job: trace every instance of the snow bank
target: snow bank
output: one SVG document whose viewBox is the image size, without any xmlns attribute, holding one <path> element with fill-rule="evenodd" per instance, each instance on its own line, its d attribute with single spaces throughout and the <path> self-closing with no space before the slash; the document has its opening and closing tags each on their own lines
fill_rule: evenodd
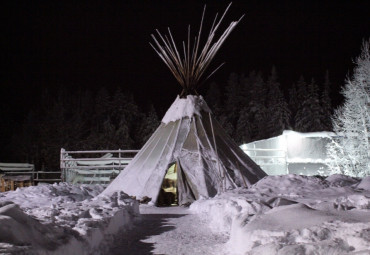
<svg viewBox="0 0 370 255">
<path fill-rule="evenodd" d="M 16 253 L 23 252 L 29 254 L 97 254 L 102 253 L 113 239 L 113 235 L 122 229 L 131 227 L 132 222 L 139 214 L 139 207 L 137 202 L 122 192 L 117 192 L 109 196 L 98 196 L 104 188 L 99 185 L 85 185 L 77 186 L 61 183 L 61 184 L 34 186 L 0 194 L 0 253 Z"/>
<path fill-rule="evenodd" d="M 204 100 L 202 96 L 197 96 L 189 95 L 185 98 L 181 98 L 177 97 L 174 102 L 168 110 L 162 120 L 163 123 L 167 124 L 172 121 L 175 122 L 175 121 L 183 118 L 186 117 L 190 118 L 196 114 L 196 115 L 201 116 L 201 111 L 210 112 L 212 112 L 211 111 L 208 106 Z"/>
<path fill-rule="evenodd" d="M 232 254 L 346 254 L 351 253 L 370 254 L 370 178 L 359 179 L 341 175 L 334 175 L 324 179 L 316 177 L 293 175 L 284 176 L 268 176 L 256 183 L 249 189 L 230 190 L 211 199 L 204 199 L 197 201 L 191 205 L 190 209 L 208 222 L 214 231 L 224 231 L 230 234 L 228 246 Z"/>
</svg>

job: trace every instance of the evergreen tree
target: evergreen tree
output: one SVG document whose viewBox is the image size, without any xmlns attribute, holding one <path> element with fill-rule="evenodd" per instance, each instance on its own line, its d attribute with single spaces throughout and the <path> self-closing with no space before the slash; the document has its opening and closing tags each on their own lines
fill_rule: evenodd
<svg viewBox="0 0 370 255">
<path fill-rule="evenodd" d="M 114 139 L 112 142 L 111 148 L 126 149 L 131 149 L 134 147 L 134 143 L 133 136 L 130 135 L 130 131 L 129 128 L 130 124 L 126 119 L 125 115 L 121 115 L 120 118 L 118 125 L 114 133 Z"/>
<path fill-rule="evenodd" d="M 300 105 L 297 94 L 298 94 L 296 84 L 293 84 L 291 88 L 289 90 L 289 108 L 291 113 L 290 118 L 290 123 L 292 127 L 295 127 L 295 119 L 298 109 Z"/>
<path fill-rule="evenodd" d="M 307 98 L 308 96 L 308 86 L 306 82 L 305 81 L 304 77 L 301 75 L 297 83 L 297 93 L 296 97 L 298 102 L 298 105 L 297 109 L 301 108 L 300 107 Z"/>
<path fill-rule="evenodd" d="M 109 93 L 103 86 L 98 92 L 96 95 L 95 100 L 95 108 L 94 106 L 95 112 L 95 117 L 94 119 L 95 125 L 98 131 L 103 124 L 105 120 L 109 117 L 109 112 L 112 107 L 111 104 L 111 98 Z"/>
<path fill-rule="evenodd" d="M 252 125 L 250 125 L 250 121 L 251 117 L 250 115 L 247 107 L 244 107 L 240 112 L 239 118 L 237 123 L 234 141 L 240 144 L 248 143 L 252 141 L 252 135 L 251 137 L 252 129 Z"/>
<path fill-rule="evenodd" d="M 243 99 L 247 102 L 247 108 L 245 109 L 248 113 L 250 117 L 248 123 L 250 127 L 246 127 L 250 132 L 251 137 L 252 141 L 267 138 L 268 134 L 266 129 L 266 125 L 268 116 L 267 109 L 265 104 L 267 100 L 267 92 L 266 85 L 262 77 L 262 73 L 251 72 L 247 78 L 246 77 L 246 82 L 244 87 L 249 93 L 245 95 Z"/>
<path fill-rule="evenodd" d="M 86 149 L 92 150 L 107 149 L 112 149 L 108 145 L 104 137 L 104 136 L 108 134 L 111 128 L 109 128 L 107 133 L 107 127 L 113 127 L 112 126 L 110 115 L 111 115 L 110 111 L 112 108 L 112 104 L 110 94 L 104 87 L 100 88 L 95 97 L 94 106 L 94 113 L 91 119 L 91 127 L 89 136 L 85 145 Z"/>
<path fill-rule="evenodd" d="M 332 113 L 332 107 L 330 95 L 330 88 L 329 73 L 327 70 L 325 76 L 324 86 L 321 97 L 322 121 L 321 119 L 321 121 L 323 125 L 324 130 L 331 131 L 332 129 L 331 117 Z"/>
<path fill-rule="evenodd" d="M 139 111 L 138 107 L 134 101 L 132 94 L 124 94 L 121 90 L 119 86 L 114 93 L 112 107 L 110 111 L 112 124 L 114 125 L 116 132 L 118 132 L 120 137 L 122 137 L 122 140 L 116 139 L 116 147 L 121 148 L 136 148 L 137 146 L 134 141 L 137 135 L 136 131 L 142 118 L 142 114 Z M 122 133 L 127 132 L 127 135 Z"/>
<path fill-rule="evenodd" d="M 239 83 L 239 76 L 235 73 L 231 73 L 228 80 L 227 85 L 225 88 L 226 92 L 225 95 L 226 93 L 225 107 L 221 119 L 220 117 L 220 122 L 229 125 L 229 130 L 227 130 L 228 134 L 232 137 L 234 136 L 235 128 L 239 117 L 240 105 L 240 95 L 241 87 Z"/>
<path fill-rule="evenodd" d="M 309 132 L 307 131 L 311 128 L 308 126 L 309 121 L 310 121 L 308 116 L 310 115 L 308 95 L 308 89 L 307 84 L 304 79 L 302 75 L 298 80 L 297 87 L 296 102 L 297 104 L 296 109 L 296 113 L 294 117 L 294 130 L 296 131 L 305 132 Z"/>
<path fill-rule="evenodd" d="M 313 78 L 309 85 L 307 90 L 307 94 L 300 109 L 298 109 L 295 122 L 296 124 L 295 130 L 301 132 L 313 132 L 326 130 L 322 123 L 322 111 L 319 99 L 318 88 Z"/>
<path fill-rule="evenodd" d="M 290 127 L 289 123 L 290 119 L 290 111 L 287 103 L 284 96 L 283 92 L 281 91 L 279 82 L 277 80 L 277 74 L 276 69 L 277 68 L 273 67 L 270 75 L 267 82 L 268 93 L 267 96 L 267 101 L 266 103 L 267 107 L 266 111 L 268 116 L 266 126 L 268 136 L 271 137 L 279 135 L 286 129 Z"/>
<path fill-rule="evenodd" d="M 148 140 L 158 127 L 160 124 L 157 114 L 153 105 L 150 105 L 150 109 L 143 119 L 140 124 L 139 132 L 140 136 L 138 138 L 138 143 L 139 147 L 142 147 Z"/>
<path fill-rule="evenodd" d="M 205 100 L 209 106 L 212 111 L 214 115 L 217 119 L 220 119 L 222 113 L 221 96 L 221 92 L 217 83 L 213 82 L 210 85 L 210 86 L 205 95 Z"/>
<path fill-rule="evenodd" d="M 355 64 L 354 73 L 352 79 L 348 78 L 345 85 L 342 90 L 345 100 L 343 105 L 336 110 L 332 120 L 334 130 L 338 136 L 328 146 L 328 155 L 330 159 L 329 167 L 332 173 L 338 173 L 362 177 L 370 175 L 370 40 L 363 43 L 361 55 L 356 59 Z"/>
</svg>

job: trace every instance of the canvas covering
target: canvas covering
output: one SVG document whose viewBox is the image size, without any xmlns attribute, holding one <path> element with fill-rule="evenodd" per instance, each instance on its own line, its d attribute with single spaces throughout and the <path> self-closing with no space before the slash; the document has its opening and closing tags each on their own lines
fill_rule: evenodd
<svg viewBox="0 0 370 255">
<path fill-rule="evenodd" d="M 261 168 L 246 155 L 228 136 L 210 112 L 201 96 L 196 98 L 205 110 L 196 107 L 192 115 L 187 112 L 185 116 L 179 117 L 166 123 L 162 122 L 155 132 L 131 162 L 107 188 L 102 194 L 108 194 L 118 190 L 121 190 L 130 195 L 138 198 L 149 197 L 154 204 L 156 203 L 163 179 L 169 166 L 177 162 L 178 172 L 178 201 L 180 205 L 185 204 L 201 197 L 212 197 L 226 189 L 241 187 L 248 187 L 266 175 Z M 195 101 L 187 100 L 191 105 Z M 176 101 L 168 112 L 172 111 Z"/>
</svg>

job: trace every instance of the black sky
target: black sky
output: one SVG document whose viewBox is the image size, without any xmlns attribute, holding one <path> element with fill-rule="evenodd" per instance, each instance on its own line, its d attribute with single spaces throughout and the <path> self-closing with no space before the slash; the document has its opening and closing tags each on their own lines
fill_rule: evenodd
<svg viewBox="0 0 370 255">
<path fill-rule="evenodd" d="M 44 88 L 54 89 L 63 86 L 74 88 L 90 88 L 94 91 L 103 86 L 109 88 L 120 86 L 125 90 L 132 91 L 139 103 L 151 101 L 158 107 L 167 108 L 181 89 L 164 65 L 149 45 L 150 35 L 157 28 L 164 32 L 169 25 L 177 39 L 182 40 L 186 34 L 187 24 L 198 27 L 204 3 L 207 3 L 206 19 L 211 22 L 216 12 L 222 12 L 230 1 L 135 1 L 8 1 L 1 3 L 2 19 L 2 35 L 1 42 L 3 65 L 1 80 L 1 103 L 3 119 L 21 122 L 24 115 L 31 106 L 38 103 L 40 91 Z M 262 71 L 267 77 L 272 65 L 276 66 L 282 86 L 289 87 L 303 74 L 307 81 L 313 77 L 319 83 L 323 82 L 325 71 L 329 70 L 334 93 L 338 91 L 348 72 L 352 70 L 352 59 L 360 53 L 361 41 L 370 37 L 370 1 L 355 1 L 234 1 L 229 13 L 225 21 L 229 22 L 238 18 L 245 13 L 244 19 L 226 41 L 215 61 L 219 63 L 226 61 L 225 65 L 212 79 L 223 85 L 231 72 L 248 73 L 253 70 Z"/>
</svg>

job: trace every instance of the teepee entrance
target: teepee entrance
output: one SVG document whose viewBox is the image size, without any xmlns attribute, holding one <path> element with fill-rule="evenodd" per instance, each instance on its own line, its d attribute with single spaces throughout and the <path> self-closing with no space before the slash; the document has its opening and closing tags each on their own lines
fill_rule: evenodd
<svg viewBox="0 0 370 255">
<path fill-rule="evenodd" d="M 163 180 L 158 198 L 157 206 L 174 206 L 178 205 L 178 194 L 177 183 L 178 179 L 177 174 L 177 163 L 173 163 L 171 164 L 170 164 L 167 170 Z"/>
</svg>

